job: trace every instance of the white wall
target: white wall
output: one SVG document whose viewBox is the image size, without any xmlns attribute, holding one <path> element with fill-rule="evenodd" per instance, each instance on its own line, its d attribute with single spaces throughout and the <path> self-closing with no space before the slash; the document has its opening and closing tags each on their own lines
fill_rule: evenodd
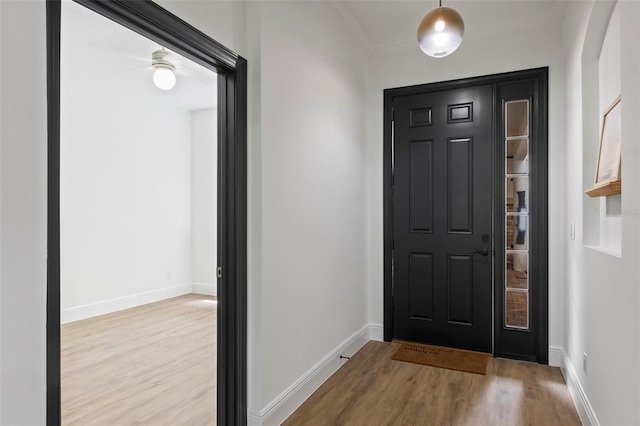
<svg viewBox="0 0 640 426">
<path fill-rule="evenodd" d="M 192 292 L 215 295 L 217 183 L 217 113 L 215 109 L 194 110 L 215 102 L 215 93 L 209 92 L 217 79 L 215 73 L 198 71 L 183 58 L 178 57 L 178 84 L 172 91 L 160 91 L 153 84 L 145 55 L 157 48 L 157 44 L 74 3 L 64 1 L 62 17 L 61 211 L 62 268 L 61 299 L 63 323 L 114 311 Z"/>
<path fill-rule="evenodd" d="M 369 285 L 369 322 L 383 323 L 383 189 L 382 185 L 383 125 L 383 89 L 421 84 L 549 66 L 549 310 L 549 346 L 562 346 L 563 340 L 564 230 L 563 216 L 564 206 L 564 187 L 556 183 L 564 180 L 564 143 L 563 123 L 564 119 L 563 64 L 560 27 L 557 22 L 549 22 L 548 26 L 540 28 L 524 28 L 516 33 L 501 34 L 477 39 L 470 37 L 465 40 L 459 49 L 450 56 L 442 59 L 429 58 L 417 47 L 392 54 L 374 56 L 369 62 L 369 79 L 367 93 L 367 209 L 367 281 Z"/>
<path fill-rule="evenodd" d="M 0 279 L 2 286 L 0 290 L 0 339 L 2 343 L 0 355 L 0 425 L 41 425 L 45 423 L 45 384 L 46 264 L 46 76 L 45 53 L 45 2 L 1 1 L 0 6 L 0 60 L 1 64 L 0 169 Z"/>
<path fill-rule="evenodd" d="M 567 100 L 566 129 L 566 221 L 576 223 L 576 240 L 567 242 L 566 253 L 566 368 L 573 375 L 577 391 L 581 392 L 585 402 L 582 412 L 585 424 L 640 424 L 640 293 L 639 284 L 640 228 L 638 224 L 640 174 L 637 166 L 640 158 L 636 141 L 640 130 L 640 79 L 639 29 L 640 4 L 636 2 L 584 2 L 569 2 L 564 28 L 563 42 L 567 63 L 565 81 L 565 96 Z M 605 219 L 600 199 L 590 199 L 582 192 L 593 185 L 602 107 L 607 101 L 601 97 L 609 97 L 616 91 L 617 81 L 622 97 L 622 170 L 623 192 L 621 198 L 621 241 L 619 253 L 612 253 L 600 244 L 598 227 Z M 598 60 L 605 61 L 615 57 L 616 44 L 620 50 L 620 67 L 611 64 L 599 66 Z M 600 73 L 611 76 L 612 86 L 600 87 Z M 588 355 L 586 369 L 582 365 L 583 352 Z"/>
<path fill-rule="evenodd" d="M 194 292 L 217 295 L 216 267 L 217 259 L 217 108 L 211 108 L 191 112 L 191 275 Z"/>
<path fill-rule="evenodd" d="M 262 186 L 262 311 L 263 403 L 270 402 L 338 345 L 366 324 L 365 248 L 365 185 L 364 90 L 365 56 L 332 12 L 328 4 L 321 2 L 266 2 L 262 8 L 261 32 Z"/>
<path fill-rule="evenodd" d="M 122 87 L 120 75 L 103 73 L 99 61 L 88 55 L 83 43 L 82 25 L 72 24 L 63 13 L 61 71 L 61 303 L 63 323 L 88 316 L 191 292 L 191 115 L 189 111 L 175 107 Z"/>
</svg>

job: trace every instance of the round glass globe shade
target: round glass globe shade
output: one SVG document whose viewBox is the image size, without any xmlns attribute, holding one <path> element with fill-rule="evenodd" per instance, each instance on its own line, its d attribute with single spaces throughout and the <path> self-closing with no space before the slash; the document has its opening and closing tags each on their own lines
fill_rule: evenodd
<svg viewBox="0 0 640 426">
<path fill-rule="evenodd" d="M 445 7 L 440 7 L 433 10 L 426 15 L 420 23 L 417 35 L 418 42 L 424 53 L 432 57 L 439 58 L 445 57 L 452 53 L 459 47 L 462 42 L 464 31 L 464 21 L 458 12 L 453 9 Z"/>
<path fill-rule="evenodd" d="M 174 73 L 170 68 L 166 67 L 157 67 L 154 72 L 153 76 L 153 80 L 155 84 L 159 89 L 164 90 L 171 90 L 175 86 L 176 82 L 176 77 Z"/>
</svg>

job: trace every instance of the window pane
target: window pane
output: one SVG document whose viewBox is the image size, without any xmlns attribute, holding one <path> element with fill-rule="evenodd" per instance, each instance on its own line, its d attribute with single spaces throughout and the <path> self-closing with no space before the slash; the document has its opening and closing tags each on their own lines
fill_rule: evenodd
<svg viewBox="0 0 640 426">
<path fill-rule="evenodd" d="M 528 293 L 521 291 L 514 291 L 506 290 L 506 326 L 509 327 L 528 329 L 528 319 L 529 315 L 528 302 Z"/>
<path fill-rule="evenodd" d="M 506 132 L 505 130 L 506 137 L 511 137 L 528 136 L 529 132 L 529 100 L 522 100 L 520 101 L 506 102 Z"/>
<path fill-rule="evenodd" d="M 524 213 L 528 212 L 529 201 L 528 190 L 528 177 L 519 177 L 517 178 L 506 178 L 505 185 L 506 188 L 505 193 L 505 204 L 506 212 L 516 213 L 517 212 Z"/>
<path fill-rule="evenodd" d="M 506 217 L 506 228 L 505 232 L 506 240 L 506 249 L 509 250 L 528 251 L 528 230 L 527 226 L 528 218 L 526 215 L 510 215 Z"/>
<path fill-rule="evenodd" d="M 508 175 L 513 174 L 525 174 L 529 173 L 528 138 L 522 138 L 518 139 L 506 140 L 506 172 Z"/>
<path fill-rule="evenodd" d="M 519 289 L 528 290 L 528 253 L 507 253 L 506 258 L 506 272 L 505 277 L 507 289 Z"/>
</svg>

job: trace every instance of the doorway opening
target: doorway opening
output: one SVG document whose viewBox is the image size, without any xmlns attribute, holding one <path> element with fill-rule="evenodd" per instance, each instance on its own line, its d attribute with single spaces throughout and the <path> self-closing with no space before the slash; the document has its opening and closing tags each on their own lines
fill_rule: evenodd
<svg viewBox="0 0 640 426">
<path fill-rule="evenodd" d="M 216 378 L 217 236 L 217 74 L 212 71 L 76 3 L 62 2 L 61 55 L 60 217 L 61 388 L 62 424 L 69 425 L 91 422 L 102 424 L 132 423 L 215 424 Z M 166 71 L 176 79 L 171 89 L 156 78 Z M 121 404 L 125 394 L 128 404 Z"/>
<path fill-rule="evenodd" d="M 246 61 L 242 58 L 152 2 L 103 2 L 88 0 L 79 0 L 80 4 L 151 40 L 158 45 L 217 74 L 217 138 L 219 142 L 217 153 L 217 189 L 219 201 L 217 205 L 218 235 L 216 259 L 209 261 L 218 267 L 215 273 L 219 301 L 217 327 L 211 323 L 211 329 L 215 329 L 220 350 L 209 353 L 213 364 L 217 358 L 217 400 L 216 415 L 218 424 L 246 424 Z M 47 424 L 56 425 L 61 423 L 60 323 L 61 319 L 61 243 L 60 162 L 61 100 L 60 96 L 61 2 L 56 0 L 47 1 L 48 128 L 49 150 L 48 185 L 48 261 L 47 304 Z M 85 120 L 74 116 L 80 127 Z M 174 277 L 170 271 L 164 278 L 170 280 Z"/>
<path fill-rule="evenodd" d="M 547 108 L 547 68 L 536 69 L 432 84 L 385 90 L 384 145 L 384 341 L 398 339 L 493 353 L 498 356 L 548 363 Z"/>
</svg>

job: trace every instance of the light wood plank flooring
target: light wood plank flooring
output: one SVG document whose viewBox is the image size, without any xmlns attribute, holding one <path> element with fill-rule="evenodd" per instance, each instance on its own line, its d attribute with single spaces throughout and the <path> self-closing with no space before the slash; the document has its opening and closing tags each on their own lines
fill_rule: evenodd
<svg viewBox="0 0 640 426">
<path fill-rule="evenodd" d="M 102 316 L 63 325 L 61 330 L 62 396 L 62 423 L 66 426 L 79 425 L 83 426 L 156 425 L 215 425 L 216 403 L 216 298 L 192 294 L 162 301 Z"/>
<path fill-rule="evenodd" d="M 397 347 L 395 343 L 369 342 L 327 381 L 284 422 L 285 426 L 361 425 L 371 426 L 394 425 L 467 425 L 471 426 L 494 425 L 537 425 L 544 426 L 561 425 L 565 426 L 580 425 L 579 418 L 559 369 L 531 363 L 495 358 L 490 359 L 486 376 L 390 360 Z"/>
</svg>

